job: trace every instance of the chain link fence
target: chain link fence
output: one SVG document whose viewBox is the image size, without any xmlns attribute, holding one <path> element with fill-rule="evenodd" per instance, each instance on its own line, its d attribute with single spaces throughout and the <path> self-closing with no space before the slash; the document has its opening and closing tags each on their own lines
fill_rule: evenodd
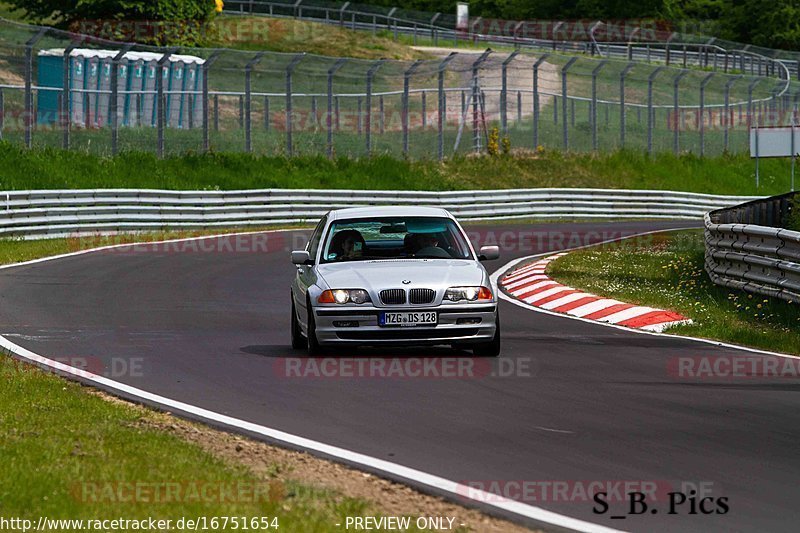
<svg viewBox="0 0 800 533">
<path fill-rule="evenodd" d="M 162 155 L 208 151 L 236 151 L 275 155 L 365 156 L 375 154 L 434 159 L 485 151 L 494 127 L 511 151 L 534 151 L 542 148 L 577 151 L 608 151 L 625 148 L 654 152 L 690 152 L 706 155 L 747 150 L 749 126 L 791 125 L 797 120 L 800 83 L 748 71 L 669 67 L 638 61 L 619 61 L 557 52 L 529 53 L 517 50 L 500 52 L 439 48 L 430 52 L 429 59 L 413 61 L 336 58 L 313 55 L 219 49 L 161 48 L 108 41 L 53 29 L 0 20 L 0 134 L 3 140 L 25 146 L 60 147 L 107 155 L 123 151 L 149 151 Z"/>
</svg>

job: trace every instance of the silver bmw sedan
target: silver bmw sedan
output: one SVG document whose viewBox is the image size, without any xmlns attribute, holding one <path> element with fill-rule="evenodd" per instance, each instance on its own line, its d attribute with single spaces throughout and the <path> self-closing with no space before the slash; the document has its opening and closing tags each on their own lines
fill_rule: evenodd
<svg viewBox="0 0 800 533">
<path fill-rule="evenodd" d="M 292 284 L 291 329 L 292 347 L 316 356 L 324 347 L 370 345 L 433 345 L 448 344 L 458 348 L 469 348 L 478 356 L 496 357 L 500 352 L 500 334 L 497 296 L 486 271 L 480 262 L 499 258 L 498 246 L 483 246 L 477 255 L 461 227 L 449 212 L 441 208 L 396 206 L 340 209 L 328 212 L 318 223 L 305 249 L 291 252 L 291 259 L 298 270 Z"/>
</svg>

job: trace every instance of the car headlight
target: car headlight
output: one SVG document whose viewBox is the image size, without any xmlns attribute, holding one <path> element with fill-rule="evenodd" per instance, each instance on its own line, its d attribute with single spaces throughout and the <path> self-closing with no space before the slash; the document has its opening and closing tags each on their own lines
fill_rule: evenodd
<svg viewBox="0 0 800 533">
<path fill-rule="evenodd" d="M 371 301 L 369 295 L 366 290 L 360 289 L 335 289 L 333 290 L 326 290 L 322 292 L 318 298 L 318 303 L 327 303 L 348 304 L 346 303 L 362 304 Z"/>
<path fill-rule="evenodd" d="M 465 287 L 451 287 L 445 292 L 444 299 L 455 302 L 460 301 L 492 300 L 493 296 L 491 289 L 481 286 L 469 286 Z"/>
</svg>

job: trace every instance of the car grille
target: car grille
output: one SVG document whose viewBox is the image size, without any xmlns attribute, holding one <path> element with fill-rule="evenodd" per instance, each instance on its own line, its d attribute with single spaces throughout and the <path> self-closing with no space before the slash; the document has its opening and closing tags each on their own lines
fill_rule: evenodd
<svg viewBox="0 0 800 533">
<path fill-rule="evenodd" d="M 436 294 L 434 290 L 430 289 L 423 289 L 415 288 L 410 290 L 409 295 L 409 299 L 410 303 L 415 304 L 427 304 L 433 302 Z"/>
<path fill-rule="evenodd" d="M 404 304 L 406 301 L 406 295 L 404 289 L 387 289 L 381 291 L 380 294 L 381 301 L 385 304 L 390 305 Z"/>
</svg>

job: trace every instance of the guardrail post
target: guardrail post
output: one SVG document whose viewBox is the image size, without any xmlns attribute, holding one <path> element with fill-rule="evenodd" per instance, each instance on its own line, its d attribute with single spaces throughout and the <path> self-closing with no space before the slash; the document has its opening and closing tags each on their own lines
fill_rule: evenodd
<svg viewBox="0 0 800 533">
<path fill-rule="evenodd" d="M 561 68 L 562 94 L 562 113 L 563 135 L 563 146 L 564 150 L 567 150 L 569 146 L 568 130 L 569 126 L 567 116 L 568 118 L 568 86 L 567 77 L 569 68 L 577 61 L 578 57 L 573 57 Z"/>
<path fill-rule="evenodd" d="M 422 63 L 422 60 L 416 60 L 404 73 L 402 104 L 402 113 L 403 151 L 404 155 L 408 155 L 409 149 L 409 94 L 410 78 L 416 70 Z"/>
<path fill-rule="evenodd" d="M 71 52 L 85 41 L 85 36 L 78 36 L 78 38 L 65 47 L 63 55 L 62 94 L 60 109 L 62 132 L 62 146 L 64 150 L 69 149 L 70 145 L 71 115 L 72 105 L 72 98 L 71 75 L 72 71 L 71 64 Z"/>
<path fill-rule="evenodd" d="M 245 64 L 245 110 L 244 114 L 245 130 L 245 151 L 248 153 L 252 152 L 252 137 L 251 139 L 252 129 L 251 110 L 252 106 L 251 89 L 252 68 L 260 62 L 266 52 L 259 52 Z M 298 7 L 302 0 L 298 0 L 294 7 Z"/>
<path fill-rule="evenodd" d="M 519 51 L 515 50 L 502 62 L 501 71 L 501 95 L 500 102 L 501 124 L 503 135 L 507 135 L 508 131 L 507 116 L 507 95 L 508 91 L 507 82 L 507 70 L 508 66 L 519 53 Z"/>
<path fill-rule="evenodd" d="M 676 156 L 679 152 L 679 139 L 681 122 L 679 102 L 679 82 L 688 74 L 689 70 L 683 70 L 673 79 L 673 112 L 674 116 L 673 133 L 673 151 Z"/>
<path fill-rule="evenodd" d="M 443 134 L 445 122 L 446 104 L 446 94 L 444 90 L 444 81 L 445 73 L 448 63 L 454 59 L 458 52 L 451 52 L 438 66 L 438 122 L 437 126 L 438 130 L 438 137 L 437 141 L 438 147 L 438 159 L 443 161 L 444 153 L 444 138 Z"/>
<path fill-rule="evenodd" d="M 170 48 L 163 53 L 161 58 L 157 61 L 156 88 L 157 97 L 155 104 L 157 107 L 157 156 L 160 158 L 164 156 L 164 133 L 166 114 L 166 99 L 164 93 L 164 65 L 168 62 L 170 57 L 177 49 L 175 48 Z"/>
<path fill-rule="evenodd" d="M 700 130 L 700 157 L 704 157 L 704 135 L 705 131 L 704 122 L 704 111 L 705 87 L 716 74 L 713 72 L 705 76 L 701 82 L 700 87 L 700 99 L 699 106 L 700 116 L 699 118 L 700 122 L 699 126 Z"/>
<path fill-rule="evenodd" d="M 202 69 L 203 75 L 203 151 L 208 152 L 211 145 L 208 134 L 208 71 L 214 63 L 221 52 L 218 50 L 214 50 L 203 63 Z M 214 127 L 219 130 L 219 106 L 217 96 L 214 94 Z"/>
<path fill-rule="evenodd" d="M 305 53 L 301 53 L 294 56 L 287 66 L 286 70 L 286 148 L 288 157 L 293 157 L 293 138 L 292 95 L 292 74 L 297 64 L 305 57 Z"/>
<path fill-rule="evenodd" d="M 32 144 L 32 127 L 35 119 L 34 114 L 34 108 L 32 88 L 33 64 L 33 46 L 42 38 L 49 28 L 43 27 L 30 39 L 25 44 L 25 66 L 24 95 L 24 106 L 25 112 L 24 121 L 24 134 L 25 144 L 27 148 L 31 148 Z"/>
<path fill-rule="evenodd" d="M 371 152 L 371 132 L 372 90 L 373 78 L 376 72 L 385 61 L 385 59 L 378 59 L 368 70 L 366 80 L 366 114 L 365 118 L 366 144 L 366 150 L 368 156 Z"/>
<path fill-rule="evenodd" d="M 626 77 L 630 71 L 637 64 L 634 62 L 629 62 L 621 72 L 619 78 L 620 100 L 620 147 L 624 148 L 625 144 L 626 126 L 626 114 L 625 91 L 625 81 Z"/>
<path fill-rule="evenodd" d="M 486 60 L 492 51 L 491 49 L 487 49 L 472 65 L 472 90 L 473 134 L 473 148 L 475 152 L 480 152 L 481 148 L 481 141 L 479 129 L 479 109 L 480 91 L 478 77 L 480 65 Z"/>
<path fill-rule="evenodd" d="M 110 77 L 110 85 L 111 93 L 110 97 L 111 141 L 112 155 L 116 155 L 118 150 L 119 120 L 118 97 L 118 77 L 121 60 L 124 56 L 133 46 L 130 42 L 122 45 L 119 51 L 112 59 L 112 63 Z M 65 62 L 65 70 L 71 70 L 68 62 Z M 63 101 L 67 99 L 62 97 L 62 109 L 64 106 Z M 66 95 L 63 91 L 61 95 Z"/>
<path fill-rule="evenodd" d="M 653 95 L 653 81 L 658 74 L 666 68 L 662 66 L 663 67 L 658 67 L 649 75 L 648 80 L 647 112 L 648 118 L 647 124 L 648 126 L 647 143 L 649 155 L 653 153 L 653 134 L 654 120 Z"/>
<path fill-rule="evenodd" d="M 728 151 L 729 143 L 729 130 L 731 121 L 730 100 L 730 89 L 735 82 L 742 78 L 742 76 L 736 76 L 727 81 L 724 87 L 724 140 L 723 144 L 725 153 Z"/>
<path fill-rule="evenodd" d="M 547 53 L 540 56 L 536 62 L 534 63 L 532 68 L 533 72 L 533 145 L 534 151 L 539 145 L 539 117 L 540 113 L 539 94 L 539 68 L 544 61 L 551 55 Z"/>
<path fill-rule="evenodd" d="M 590 117 L 592 129 L 592 142 L 593 150 L 597 151 L 598 147 L 597 136 L 597 76 L 600 71 L 608 62 L 607 60 L 602 60 L 592 71 L 592 83 L 591 110 Z"/>
<path fill-rule="evenodd" d="M 345 58 L 342 58 L 337 60 L 331 68 L 327 72 L 327 117 L 326 121 L 327 135 L 327 154 L 328 158 L 333 158 L 333 102 L 333 80 L 335 73 L 349 60 Z"/>
</svg>

